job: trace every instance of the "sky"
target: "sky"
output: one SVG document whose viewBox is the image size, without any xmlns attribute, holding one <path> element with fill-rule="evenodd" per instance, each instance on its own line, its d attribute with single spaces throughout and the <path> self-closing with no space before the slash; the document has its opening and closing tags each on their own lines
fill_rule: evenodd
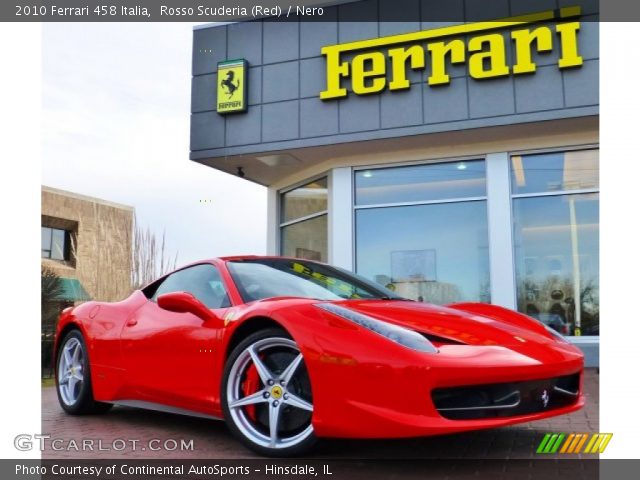
<svg viewBox="0 0 640 480">
<path fill-rule="evenodd" d="M 266 250 L 266 188 L 188 160 L 192 23 L 44 23 L 43 30 L 42 184 L 135 207 L 139 223 L 152 229 L 159 238 L 165 231 L 169 256 L 178 255 L 178 264 L 217 256 L 239 254 L 264 254 Z"/>
</svg>

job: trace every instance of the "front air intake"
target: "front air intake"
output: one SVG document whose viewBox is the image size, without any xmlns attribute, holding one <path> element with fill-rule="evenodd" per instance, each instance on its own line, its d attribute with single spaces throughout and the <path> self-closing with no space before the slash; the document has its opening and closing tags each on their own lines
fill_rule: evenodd
<svg viewBox="0 0 640 480">
<path fill-rule="evenodd" d="M 465 420 L 515 416 L 541 412 L 571 405 L 577 402 L 579 394 L 580 373 L 571 375 L 540 380 L 444 388 L 440 388 L 432 390 L 432 399 L 436 409 L 445 418 L 455 420 Z"/>
</svg>

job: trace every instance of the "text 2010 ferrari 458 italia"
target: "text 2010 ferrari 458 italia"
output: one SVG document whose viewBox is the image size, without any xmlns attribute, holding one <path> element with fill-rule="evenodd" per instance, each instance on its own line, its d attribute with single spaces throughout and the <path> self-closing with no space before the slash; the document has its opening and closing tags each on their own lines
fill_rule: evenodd
<svg viewBox="0 0 640 480">
<path fill-rule="evenodd" d="M 118 303 L 88 302 L 63 312 L 57 329 L 56 360 L 57 391 L 62 409 L 72 414 L 106 411 L 113 403 L 225 419 L 233 433 L 247 446 L 263 454 L 277 456 L 300 454 L 322 437 L 381 438 L 422 436 L 501 426 L 568 413 L 584 406 L 581 384 L 584 356 L 554 331 L 534 319 L 494 305 L 466 303 L 443 307 L 406 300 L 370 281 L 335 267 L 311 261 L 278 257 L 228 257 L 196 263 L 170 273 Z"/>
</svg>

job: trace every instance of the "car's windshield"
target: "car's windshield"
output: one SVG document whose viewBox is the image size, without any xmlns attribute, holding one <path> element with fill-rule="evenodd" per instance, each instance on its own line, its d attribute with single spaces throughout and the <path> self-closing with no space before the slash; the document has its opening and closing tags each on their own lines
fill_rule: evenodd
<svg viewBox="0 0 640 480">
<path fill-rule="evenodd" d="M 365 299 L 400 299 L 393 292 L 375 284 L 364 278 L 353 274 L 341 269 L 303 260 L 293 259 L 271 258 L 267 259 L 250 259 L 229 261 L 227 265 L 237 287 L 244 301 L 248 302 L 268 298 L 286 296 L 302 297 L 323 300 Z"/>
</svg>

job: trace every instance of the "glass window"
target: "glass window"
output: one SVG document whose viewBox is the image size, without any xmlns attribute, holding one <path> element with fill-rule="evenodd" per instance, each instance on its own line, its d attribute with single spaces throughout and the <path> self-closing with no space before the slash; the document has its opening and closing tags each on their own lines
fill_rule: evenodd
<svg viewBox="0 0 640 480">
<path fill-rule="evenodd" d="M 228 267 L 244 301 L 248 302 L 261 299 L 283 296 L 293 296 L 326 300 L 386 298 L 396 298 L 393 293 L 351 273 L 334 267 L 301 260 L 277 259 L 258 259 L 228 262 Z"/>
<path fill-rule="evenodd" d="M 65 260 L 65 245 L 66 231 L 57 229 L 52 229 L 51 255 L 51 259 L 61 260 Z"/>
<path fill-rule="evenodd" d="M 282 197 L 282 217 L 281 222 L 283 223 L 308 216 L 317 213 L 323 212 L 327 210 L 328 198 L 327 177 L 314 181 L 283 194 Z"/>
<path fill-rule="evenodd" d="M 312 260 L 327 261 L 328 253 L 328 229 L 327 225 L 328 191 L 328 179 L 324 177 L 282 194 L 281 201 L 282 218 L 281 223 L 281 243 L 280 250 L 282 255 Z"/>
<path fill-rule="evenodd" d="M 41 227 L 41 258 L 51 258 L 51 247 L 52 229 L 45 227 Z"/>
<path fill-rule="evenodd" d="M 512 189 L 513 194 L 519 194 L 549 192 L 584 189 L 597 189 L 599 185 L 599 153 L 598 149 L 549 153 L 511 157 Z"/>
<path fill-rule="evenodd" d="M 518 310 L 540 320 L 564 335 L 599 335 L 599 193 L 569 194 L 573 190 L 597 190 L 599 186 L 599 150 L 586 150 L 511 157 L 512 192 L 518 196 L 513 201 L 513 212 Z"/>
<path fill-rule="evenodd" d="M 327 215 L 326 214 L 282 227 L 281 232 L 281 255 L 325 262 L 328 260 L 328 236 Z"/>
<path fill-rule="evenodd" d="M 70 251 L 69 232 L 64 230 L 46 227 L 41 227 L 41 257 L 57 260 L 68 260 Z"/>
<path fill-rule="evenodd" d="M 230 302 L 223 281 L 217 268 L 210 264 L 201 264 L 178 271 L 172 274 L 162 282 L 155 292 L 152 298 L 155 301 L 157 297 L 165 293 L 181 291 L 189 292 L 209 308 L 225 308 L 230 306 Z"/>
<path fill-rule="evenodd" d="M 484 160 L 475 160 L 422 165 L 364 170 L 357 171 L 355 177 L 356 205 L 368 205 L 428 201 L 482 196 L 486 196 L 485 164 Z"/>
<path fill-rule="evenodd" d="M 513 202 L 517 291 L 519 311 L 536 318 L 564 335 L 599 335 L 599 194 L 560 195 L 524 198 L 516 198 Z"/>
<path fill-rule="evenodd" d="M 356 256 L 358 273 L 394 291 L 402 297 L 438 304 L 445 304 L 462 301 L 490 302 L 489 264 L 486 201 L 466 201 L 449 203 L 362 209 L 356 210 Z"/>
</svg>

